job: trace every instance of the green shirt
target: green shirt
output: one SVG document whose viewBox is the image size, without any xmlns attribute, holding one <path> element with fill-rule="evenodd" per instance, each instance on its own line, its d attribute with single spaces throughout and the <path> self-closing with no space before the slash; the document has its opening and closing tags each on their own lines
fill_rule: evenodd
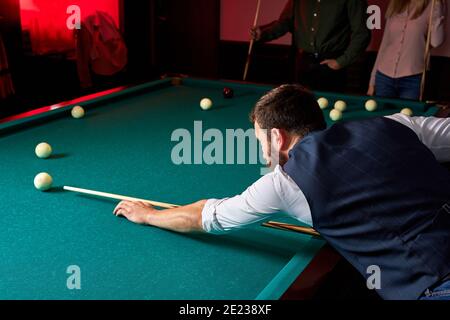
<svg viewBox="0 0 450 320">
<path fill-rule="evenodd" d="M 368 2 L 364 0 L 289 0 L 279 18 L 279 19 L 267 25 L 261 27 L 262 34 L 261 41 L 268 41 L 279 38 L 288 32 L 292 32 L 294 42 L 297 47 L 302 50 L 309 53 L 316 53 L 322 56 L 335 55 L 339 64 L 344 68 L 354 62 L 359 55 L 365 51 L 370 42 L 371 36 L 370 30 L 366 27 Z"/>
</svg>

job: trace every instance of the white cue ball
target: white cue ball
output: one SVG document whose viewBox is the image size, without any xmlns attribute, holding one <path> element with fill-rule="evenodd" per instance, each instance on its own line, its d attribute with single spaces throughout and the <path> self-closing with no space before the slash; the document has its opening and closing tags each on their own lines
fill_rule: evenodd
<svg viewBox="0 0 450 320">
<path fill-rule="evenodd" d="M 72 108 L 71 113 L 73 118 L 78 119 L 83 118 L 85 114 L 85 110 L 80 106 L 76 106 Z"/>
<path fill-rule="evenodd" d="M 347 105 L 346 102 L 342 101 L 343 100 L 340 100 L 336 101 L 336 102 L 334 106 L 335 109 L 341 112 L 343 112 L 347 109 Z"/>
<path fill-rule="evenodd" d="M 43 143 L 38 144 L 35 149 L 35 153 L 38 158 L 42 159 L 46 159 L 50 157 L 52 153 L 52 147 L 47 143 L 43 142 Z"/>
<path fill-rule="evenodd" d="M 365 104 L 365 108 L 367 111 L 372 112 L 376 110 L 377 108 L 377 102 L 375 100 L 371 99 L 372 100 L 368 100 Z"/>
<path fill-rule="evenodd" d="M 34 185 L 36 189 L 42 191 L 46 191 L 50 189 L 52 187 L 53 181 L 52 177 L 47 173 L 39 173 L 34 179 Z"/>
<path fill-rule="evenodd" d="M 329 104 L 329 102 L 326 98 L 322 97 L 323 98 L 319 98 L 317 101 L 319 105 L 322 110 L 328 108 Z"/>
<path fill-rule="evenodd" d="M 331 110 L 330 115 L 330 119 L 334 121 L 338 121 L 342 119 L 343 117 L 343 115 L 341 111 L 336 109 L 332 109 L 334 110 Z"/>
<path fill-rule="evenodd" d="M 409 108 L 405 108 L 401 110 L 401 113 L 409 117 L 412 117 L 413 115 L 413 111 Z"/>
<path fill-rule="evenodd" d="M 208 110 L 212 108 L 213 104 L 212 100 L 208 98 L 203 98 L 200 102 L 200 107 L 204 110 Z"/>
</svg>

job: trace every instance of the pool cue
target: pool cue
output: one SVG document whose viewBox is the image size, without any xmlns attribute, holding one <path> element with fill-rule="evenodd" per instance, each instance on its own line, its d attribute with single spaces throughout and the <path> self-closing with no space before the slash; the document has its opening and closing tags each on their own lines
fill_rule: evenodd
<svg viewBox="0 0 450 320">
<path fill-rule="evenodd" d="M 319 233 L 315 230 L 312 228 L 299 226 L 283 223 L 272 221 L 269 222 L 265 223 L 264 222 L 263 226 L 276 229 L 287 231 L 291 231 L 304 234 L 320 237 L 320 233 Z"/>
<path fill-rule="evenodd" d="M 178 205 L 160 202 L 150 200 L 142 199 L 131 197 L 115 194 L 102 192 L 91 190 L 73 187 L 67 186 L 62 187 L 64 190 L 82 194 L 85 194 L 99 197 L 112 199 L 124 201 L 141 202 L 147 203 L 153 206 L 168 209 L 179 207 Z"/>
<path fill-rule="evenodd" d="M 432 23 L 432 19 L 433 17 L 436 0 L 432 0 L 431 9 L 429 20 L 427 36 L 425 52 L 424 59 L 424 69 L 422 75 L 421 85 L 420 90 L 420 101 L 423 101 L 426 87 L 426 75 L 429 65 L 430 61 L 431 49 L 431 45 Z"/>
<path fill-rule="evenodd" d="M 153 206 L 167 209 L 171 209 L 179 207 L 179 205 L 172 204 L 131 197 L 115 194 L 97 191 L 79 188 L 67 186 L 63 186 L 63 190 L 77 193 L 82 194 L 123 201 L 142 202 L 147 203 Z M 282 223 L 272 221 L 263 224 L 264 227 L 268 227 L 282 230 L 295 232 L 309 235 L 320 236 L 315 230 L 311 228 L 303 227 Z"/>
<path fill-rule="evenodd" d="M 247 77 L 252 53 L 254 44 L 254 39 L 251 39 L 248 52 L 247 59 L 246 63 L 243 77 L 243 81 L 246 81 Z M 258 19 L 259 17 L 261 0 L 258 0 L 257 2 L 257 6 L 253 27 L 254 29 L 257 25 Z"/>
</svg>

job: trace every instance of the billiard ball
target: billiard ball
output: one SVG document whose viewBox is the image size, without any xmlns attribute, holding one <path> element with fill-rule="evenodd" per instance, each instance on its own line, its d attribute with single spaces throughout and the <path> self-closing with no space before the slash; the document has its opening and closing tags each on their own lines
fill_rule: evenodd
<svg viewBox="0 0 450 320">
<path fill-rule="evenodd" d="M 76 107 L 72 108 L 71 113 L 73 118 L 78 119 L 83 118 L 85 114 L 85 110 L 80 106 L 74 106 Z"/>
<path fill-rule="evenodd" d="M 328 108 L 329 104 L 329 102 L 326 98 L 322 97 L 323 98 L 319 98 L 317 101 L 319 105 L 322 110 Z"/>
<path fill-rule="evenodd" d="M 200 107 L 204 110 L 208 110 L 212 108 L 213 104 L 212 100 L 208 98 L 203 98 L 200 102 Z"/>
<path fill-rule="evenodd" d="M 228 99 L 233 98 L 234 94 L 234 92 L 231 88 L 225 87 L 223 90 L 223 95 L 225 99 Z"/>
<path fill-rule="evenodd" d="M 346 110 L 347 106 L 346 102 L 342 101 L 343 100 L 340 100 L 336 101 L 336 102 L 334 106 L 335 109 L 341 112 L 344 112 Z"/>
<path fill-rule="evenodd" d="M 401 113 L 409 117 L 412 117 L 413 115 L 413 111 L 409 108 L 405 108 L 401 110 Z"/>
<path fill-rule="evenodd" d="M 336 109 L 332 109 L 334 110 L 331 110 L 330 115 L 330 119 L 333 121 L 338 121 L 342 119 L 343 117 L 343 115 L 341 111 Z"/>
<path fill-rule="evenodd" d="M 47 173 L 39 173 L 34 179 L 34 185 L 37 190 L 41 191 L 45 191 L 49 190 L 52 187 L 53 181 L 52 177 Z"/>
<path fill-rule="evenodd" d="M 42 159 L 46 159 L 50 157 L 52 153 L 52 147 L 47 143 L 43 142 L 43 143 L 38 144 L 35 149 L 35 153 L 38 158 Z"/>
<path fill-rule="evenodd" d="M 377 103 L 376 101 L 371 99 L 372 100 L 368 100 L 365 104 L 365 109 L 370 112 L 372 112 L 376 110 L 377 108 Z"/>
</svg>

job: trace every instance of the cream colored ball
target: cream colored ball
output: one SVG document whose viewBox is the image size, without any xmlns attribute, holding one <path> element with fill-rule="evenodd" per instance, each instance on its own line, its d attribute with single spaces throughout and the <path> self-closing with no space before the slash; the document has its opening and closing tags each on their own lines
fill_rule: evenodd
<svg viewBox="0 0 450 320">
<path fill-rule="evenodd" d="M 46 159 L 50 157 L 52 153 L 52 148 L 49 143 L 43 142 L 41 143 L 40 143 L 36 146 L 35 151 L 36 156 L 41 159 Z"/>
<path fill-rule="evenodd" d="M 50 189 L 51 189 L 53 182 L 53 178 L 47 173 L 39 173 L 34 179 L 34 185 L 37 190 L 42 191 L 47 191 Z"/>
<path fill-rule="evenodd" d="M 409 117 L 412 117 L 413 115 L 413 111 L 409 108 L 405 108 L 401 110 L 401 113 Z"/>
<path fill-rule="evenodd" d="M 317 100 L 318 104 L 322 110 L 328 108 L 329 104 L 329 103 L 328 99 L 327 99 L 323 97 Z"/>
<path fill-rule="evenodd" d="M 83 118 L 85 115 L 85 110 L 80 106 L 74 106 L 76 107 L 72 108 L 71 113 L 73 118 L 78 119 Z"/>
<path fill-rule="evenodd" d="M 336 101 L 336 102 L 334 106 L 334 109 L 339 110 L 337 111 L 343 112 L 347 109 L 347 105 L 345 101 L 340 100 Z"/>
<path fill-rule="evenodd" d="M 200 106 L 202 110 L 208 110 L 212 108 L 213 104 L 212 100 L 208 98 L 203 98 L 200 102 Z"/>
<path fill-rule="evenodd" d="M 365 104 L 365 109 L 370 112 L 372 112 L 376 110 L 378 106 L 377 107 L 377 102 L 375 100 L 371 99 L 372 100 L 368 100 Z"/>
<path fill-rule="evenodd" d="M 336 109 L 332 109 L 334 110 L 331 110 L 330 115 L 329 115 L 331 120 L 334 121 L 338 121 L 342 119 L 343 117 L 343 115 L 341 111 Z"/>
</svg>

